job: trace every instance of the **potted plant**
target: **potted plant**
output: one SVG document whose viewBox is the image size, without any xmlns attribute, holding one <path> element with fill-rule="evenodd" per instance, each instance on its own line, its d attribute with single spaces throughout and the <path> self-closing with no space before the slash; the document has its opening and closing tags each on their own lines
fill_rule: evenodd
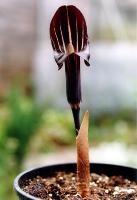
<svg viewBox="0 0 137 200">
<path fill-rule="evenodd" d="M 66 199 L 75 200 L 121 200 L 119 199 L 128 200 L 132 200 L 137 199 L 137 169 L 124 166 L 113 165 L 109 164 L 89 163 L 88 130 L 88 112 L 85 112 L 85 114 L 81 124 L 80 121 L 80 106 L 81 98 L 80 63 L 80 58 L 82 57 L 86 65 L 89 66 L 89 46 L 86 23 L 83 15 L 75 6 L 69 5 L 71 6 L 61 6 L 55 14 L 51 22 L 50 29 L 50 37 L 54 52 L 55 60 L 57 63 L 60 70 L 65 62 L 66 86 L 67 99 L 72 110 L 76 132 L 77 163 L 69 164 L 70 163 L 64 164 L 48 166 L 33 169 L 22 173 L 17 176 L 14 182 L 14 187 L 20 200 L 36 200 L 40 199 L 51 200 L 68 200 Z"/>
</svg>

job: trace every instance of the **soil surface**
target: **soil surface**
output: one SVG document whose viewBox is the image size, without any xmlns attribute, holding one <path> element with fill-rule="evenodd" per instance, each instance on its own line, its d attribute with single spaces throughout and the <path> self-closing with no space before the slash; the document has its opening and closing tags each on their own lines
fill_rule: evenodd
<svg viewBox="0 0 137 200">
<path fill-rule="evenodd" d="M 82 198 L 80 194 L 77 193 L 76 173 L 73 173 L 57 172 L 53 177 L 45 178 L 38 176 L 35 178 L 31 180 L 31 179 L 26 181 L 22 187 L 23 190 L 31 195 L 40 198 L 38 199 L 53 200 L 137 200 L 137 183 L 131 181 L 121 176 L 115 176 L 109 177 L 105 175 L 100 175 L 93 173 L 91 174 L 90 187 L 90 193 L 91 193 L 90 197 Z"/>
</svg>

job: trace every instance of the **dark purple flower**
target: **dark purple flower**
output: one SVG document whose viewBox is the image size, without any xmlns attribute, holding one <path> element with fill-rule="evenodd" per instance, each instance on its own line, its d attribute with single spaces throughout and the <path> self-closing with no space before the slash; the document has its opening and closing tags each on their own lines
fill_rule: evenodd
<svg viewBox="0 0 137 200">
<path fill-rule="evenodd" d="M 80 57 L 84 59 L 85 64 L 90 67 L 89 60 L 90 57 L 89 44 L 87 32 L 87 28 L 86 23 L 84 17 L 80 11 L 79 9 L 72 5 L 68 5 L 70 6 L 61 6 L 56 12 L 51 22 L 50 27 L 50 36 L 52 45 L 54 52 L 54 57 L 59 69 L 61 69 L 63 65 L 63 61 L 65 63 L 66 81 L 66 87 L 67 99 L 72 109 L 76 129 L 79 130 L 80 126 L 79 114 L 80 110 L 80 101 L 82 100 L 81 95 L 81 87 L 80 64 Z"/>
</svg>

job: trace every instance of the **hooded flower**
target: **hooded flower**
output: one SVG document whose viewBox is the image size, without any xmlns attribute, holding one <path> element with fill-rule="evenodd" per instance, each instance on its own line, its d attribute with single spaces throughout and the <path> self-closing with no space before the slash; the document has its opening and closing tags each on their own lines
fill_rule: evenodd
<svg viewBox="0 0 137 200">
<path fill-rule="evenodd" d="M 50 36 L 54 52 L 54 56 L 59 68 L 59 69 L 63 66 L 63 62 L 65 61 L 67 57 L 73 53 L 79 56 L 84 59 L 86 65 L 89 66 L 89 61 L 90 55 L 89 48 L 89 44 L 87 32 L 87 28 L 86 23 L 84 17 L 80 11 L 79 9 L 72 5 L 68 5 L 70 6 L 61 6 L 56 12 L 51 22 L 50 27 Z"/>
<path fill-rule="evenodd" d="M 90 57 L 89 44 L 87 32 L 87 28 L 86 23 L 84 17 L 80 11 L 79 9 L 72 5 L 68 5 L 70 6 L 62 6 L 58 9 L 53 17 L 53 18 L 50 25 L 50 36 L 52 45 L 54 52 L 54 57 L 59 69 L 61 69 L 63 65 L 64 62 L 65 64 L 66 82 L 66 89 L 67 99 L 71 106 L 73 113 L 75 124 L 76 129 L 79 129 L 80 125 L 79 114 L 80 109 L 81 93 L 81 87 L 80 64 L 80 58 L 83 58 L 86 65 L 90 67 L 89 60 Z"/>
</svg>

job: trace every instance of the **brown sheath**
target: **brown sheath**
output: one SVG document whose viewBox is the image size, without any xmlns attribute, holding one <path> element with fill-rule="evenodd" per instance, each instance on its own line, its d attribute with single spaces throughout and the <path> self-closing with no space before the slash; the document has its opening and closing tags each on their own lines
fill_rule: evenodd
<svg viewBox="0 0 137 200">
<path fill-rule="evenodd" d="M 77 155 L 77 189 L 79 193 L 80 193 L 82 197 L 86 197 L 89 196 L 90 191 L 89 191 L 90 173 L 89 153 L 88 135 L 88 112 L 86 112 L 83 119 L 80 129 L 78 133 L 78 135 L 76 139 Z"/>
</svg>

